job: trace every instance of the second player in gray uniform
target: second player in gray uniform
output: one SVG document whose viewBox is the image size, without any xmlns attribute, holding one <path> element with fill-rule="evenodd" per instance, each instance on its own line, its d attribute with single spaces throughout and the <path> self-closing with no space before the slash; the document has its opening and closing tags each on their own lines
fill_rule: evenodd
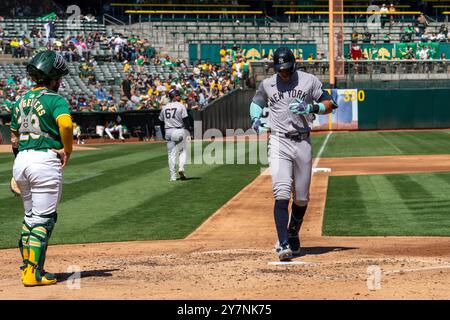
<svg viewBox="0 0 450 320">
<path fill-rule="evenodd" d="M 299 232 L 309 201 L 309 193 L 312 171 L 312 150 L 310 138 L 310 133 L 315 114 L 326 114 L 338 107 L 327 91 L 322 90 L 322 83 L 314 75 L 299 71 L 295 71 L 295 58 L 293 53 L 289 48 L 281 47 L 276 50 L 273 55 L 275 74 L 261 82 L 253 99 L 250 108 L 253 128 L 259 133 L 270 131 L 269 152 L 269 160 L 272 177 L 272 184 L 275 201 L 274 208 L 274 217 L 278 240 L 278 245 L 276 250 L 281 261 L 289 260 L 294 256 L 300 254 L 300 245 Z M 261 119 L 264 107 L 269 109 L 269 119 L 267 124 Z M 291 196 L 293 192 L 293 201 L 291 209 L 291 215 L 289 216 L 289 204 Z"/>
<path fill-rule="evenodd" d="M 161 111 L 159 116 L 159 120 L 164 122 L 165 132 L 165 139 L 167 143 L 168 159 L 170 175 L 170 181 L 177 181 L 176 168 L 176 164 L 177 150 L 179 153 L 179 166 L 178 173 L 181 180 L 186 180 L 185 167 L 187 159 L 186 141 L 187 133 L 185 128 L 189 128 L 187 108 L 180 102 L 180 93 L 176 90 L 170 90 L 169 95 L 172 100 L 172 102 L 164 106 Z"/>
</svg>

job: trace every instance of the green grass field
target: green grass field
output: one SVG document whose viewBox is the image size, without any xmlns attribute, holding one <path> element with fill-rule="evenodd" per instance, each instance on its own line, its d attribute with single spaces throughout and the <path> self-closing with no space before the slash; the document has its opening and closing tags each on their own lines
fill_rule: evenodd
<svg viewBox="0 0 450 320">
<path fill-rule="evenodd" d="M 325 212 L 323 230 L 323 235 L 348 236 L 401 236 L 450 236 L 450 195 L 448 191 L 450 184 L 450 173 L 442 173 L 418 174 L 397 174 L 330 177 Z M 417 131 L 413 132 L 372 132 L 334 133 L 330 138 L 322 156 L 329 157 L 369 156 L 431 154 L 450 154 L 450 131 Z"/>
<path fill-rule="evenodd" d="M 449 191 L 450 177 L 450 173 L 370 175 L 330 177 L 324 220 L 323 235 L 349 236 L 450 236 L 450 196 Z"/>
<path fill-rule="evenodd" d="M 342 133 L 336 132 L 331 135 L 321 157 L 343 157 L 405 155 L 430 154 L 450 154 L 450 131 L 420 131 L 400 132 L 344 132 Z M 318 148 L 325 139 L 326 135 L 314 136 L 315 152 L 318 152 Z"/>
<path fill-rule="evenodd" d="M 184 238 L 258 175 L 262 166 L 258 164 L 236 165 L 213 164 L 209 165 L 194 164 L 187 166 L 187 174 L 193 179 L 172 183 L 168 181 L 167 157 L 165 144 L 122 144 L 97 146 L 97 150 L 75 152 L 64 174 L 64 188 L 61 202 L 58 209 L 59 217 L 51 242 L 55 244 Z M 447 214 L 450 203 L 450 193 L 446 192 L 450 181 L 450 173 L 428 174 L 360 176 L 350 177 L 331 177 L 324 223 L 324 234 L 332 235 L 447 235 L 450 225 L 450 218 Z M 450 134 L 446 131 L 421 132 L 373 132 L 333 133 L 321 157 L 431 154 L 450 154 Z M 8 185 L 11 175 L 13 159 L 12 154 L 0 154 L 0 248 L 16 247 L 23 214 L 21 198 L 11 197 Z M 313 136 L 314 154 L 318 152 L 326 136 Z"/>
<path fill-rule="evenodd" d="M 166 148 L 165 144 L 124 144 L 116 145 L 100 146 L 98 150 L 74 152 L 69 165 L 64 171 L 64 185 L 62 199 L 58 209 L 58 222 L 52 237 L 52 244 L 78 243 L 155 239 L 177 239 L 186 237 L 207 218 L 256 177 L 260 172 L 260 165 L 188 165 L 186 169 L 189 179 L 185 181 L 169 182 Z M 0 154 L 0 201 L 1 205 L 0 218 L 0 248 L 13 247 L 17 245 L 18 233 L 23 217 L 22 203 L 20 198 L 12 197 L 8 189 L 13 157 L 9 154 Z"/>
</svg>

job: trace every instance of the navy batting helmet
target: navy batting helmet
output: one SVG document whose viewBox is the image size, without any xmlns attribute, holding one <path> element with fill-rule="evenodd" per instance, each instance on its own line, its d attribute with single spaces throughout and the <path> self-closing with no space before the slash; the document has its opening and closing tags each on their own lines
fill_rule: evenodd
<svg viewBox="0 0 450 320">
<path fill-rule="evenodd" d="M 176 96 L 180 96 L 180 94 L 178 90 L 170 90 L 169 92 L 169 96 L 172 101 Z"/>
<path fill-rule="evenodd" d="M 290 49 L 286 47 L 280 47 L 274 52 L 273 56 L 273 60 L 274 68 L 275 72 L 279 72 L 281 70 L 287 70 L 285 69 L 291 70 L 292 73 L 295 69 L 295 57 L 291 49 Z"/>
</svg>

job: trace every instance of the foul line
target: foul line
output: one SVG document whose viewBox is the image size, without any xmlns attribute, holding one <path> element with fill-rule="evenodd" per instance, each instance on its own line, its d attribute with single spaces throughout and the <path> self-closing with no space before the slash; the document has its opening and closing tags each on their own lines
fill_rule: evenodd
<svg viewBox="0 0 450 320">
<path fill-rule="evenodd" d="M 329 132 L 326 137 L 317 155 L 313 164 L 313 169 L 316 168 L 320 160 L 322 154 L 330 137 L 333 132 Z"/>
</svg>

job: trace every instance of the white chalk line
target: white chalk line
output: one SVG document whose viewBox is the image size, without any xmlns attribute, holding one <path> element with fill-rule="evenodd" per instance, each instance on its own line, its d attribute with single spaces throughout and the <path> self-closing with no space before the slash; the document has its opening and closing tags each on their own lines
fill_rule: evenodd
<svg viewBox="0 0 450 320">
<path fill-rule="evenodd" d="M 323 143 L 322 144 L 321 148 L 320 148 L 316 158 L 313 164 L 313 171 L 316 168 L 324 151 L 330 137 L 333 132 L 332 131 L 328 133 Z"/>
<path fill-rule="evenodd" d="M 193 253 L 196 254 L 221 254 L 234 253 L 245 252 L 264 253 L 270 253 L 273 251 L 267 250 L 248 249 L 226 249 L 224 250 L 216 250 L 199 252 Z"/>
</svg>

